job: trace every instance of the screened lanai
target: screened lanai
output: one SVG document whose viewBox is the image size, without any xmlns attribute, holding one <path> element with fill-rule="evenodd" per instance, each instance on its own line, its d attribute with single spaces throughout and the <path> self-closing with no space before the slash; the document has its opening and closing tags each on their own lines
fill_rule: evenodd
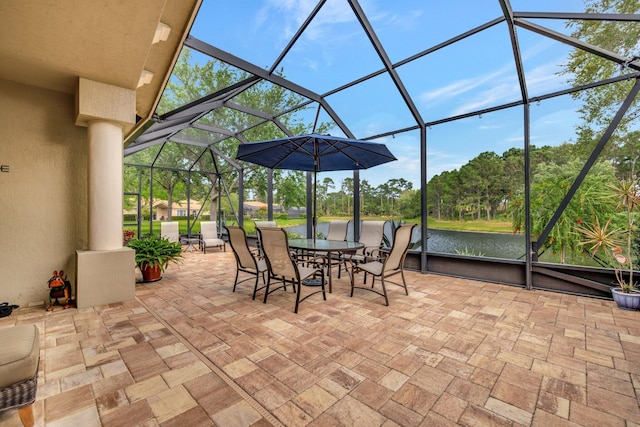
<svg viewBox="0 0 640 427">
<path fill-rule="evenodd" d="M 612 270 L 590 260 L 576 240 L 572 226 L 598 211 L 584 187 L 609 164 L 612 173 L 633 173 L 639 150 L 638 81 L 640 74 L 640 8 L 635 2 L 617 1 L 604 8 L 602 2 L 575 0 L 556 1 L 488 0 L 469 2 L 396 2 L 341 0 L 310 2 L 236 2 L 204 0 L 151 123 L 125 143 L 125 164 L 147 177 L 167 170 L 180 175 L 189 195 L 195 185 L 211 201 L 207 213 L 221 224 L 231 221 L 243 224 L 244 202 L 262 195 L 272 219 L 274 206 L 283 196 L 286 182 L 300 176 L 263 169 L 234 160 L 238 145 L 314 131 L 385 143 L 399 161 L 363 171 L 320 173 L 317 180 L 326 182 L 326 204 L 347 196 L 347 210 L 356 225 L 364 217 L 377 216 L 419 223 L 406 266 L 420 271 L 450 274 L 522 286 L 608 297 Z M 509 232 L 455 234 L 431 225 L 436 223 L 482 219 L 509 224 Z M 307 173 L 305 209 L 311 211 L 311 176 Z M 311 234 L 310 215 L 305 229 Z"/>
</svg>

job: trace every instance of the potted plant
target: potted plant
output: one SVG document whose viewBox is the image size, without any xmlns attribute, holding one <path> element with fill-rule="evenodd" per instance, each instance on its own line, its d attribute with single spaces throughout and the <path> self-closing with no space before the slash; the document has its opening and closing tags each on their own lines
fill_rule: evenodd
<svg viewBox="0 0 640 427">
<path fill-rule="evenodd" d="M 612 297 L 619 307 L 623 309 L 636 310 L 640 309 L 640 293 L 637 288 L 637 284 L 634 279 L 634 258 L 637 254 L 635 250 L 633 235 L 636 229 L 635 222 L 636 210 L 640 204 L 640 198 L 638 192 L 638 184 L 636 179 L 622 179 L 616 178 L 614 183 L 608 186 L 609 191 L 608 196 L 615 198 L 618 209 L 622 208 L 623 215 L 618 226 L 612 225 L 613 217 L 609 218 L 603 226 L 597 218 L 593 224 L 579 224 L 578 230 L 584 238 L 581 244 L 588 245 L 592 257 L 598 256 L 614 269 L 617 287 L 612 288 Z"/>
<path fill-rule="evenodd" d="M 135 250 L 135 261 L 143 276 L 143 282 L 149 282 L 156 281 L 161 279 L 162 274 L 170 262 L 179 262 L 182 258 L 182 250 L 180 242 L 173 242 L 163 237 L 152 235 L 142 238 L 130 240 L 126 245 Z"/>
</svg>

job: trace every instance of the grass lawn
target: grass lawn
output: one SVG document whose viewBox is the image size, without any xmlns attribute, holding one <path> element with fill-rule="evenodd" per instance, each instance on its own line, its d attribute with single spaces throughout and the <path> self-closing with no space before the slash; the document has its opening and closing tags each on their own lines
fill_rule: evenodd
<svg viewBox="0 0 640 427">
<path fill-rule="evenodd" d="M 438 220 L 429 216 L 427 224 L 428 228 L 439 229 L 466 231 L 491 232 L 502 233 L 513 233 L 513 227 L 511 221 L 491 220 L 493 221 L 481 220 L 453 221 L 447 220 Z"/>
<path fill-rule="evenodd" d="M 507 233 L 513 233 L 512 222 L 497 220 L 492 221 L 480 220 L 454 221 L 444 220 L 440 220 L 430 217 L 428 220 L 428 228 L 439 229 L 467 231 Z M 297 218 L 293 219 L 277 219 L 278 226 L 286 227 L 298 225 L 307 223 L 305 218 Z M 248 235 L 255 235 L 255 229 L 253 220 L 244 220 L 244 228 Z M 141 225 L 141 235 L 149 235 L 149 221 L 144 221 Z M 182 219 L 179 223 L 180 234 L 187 234 L 187 221 Z M 160 234 L 161 225 L 159 221 L 153 221 L 153 234 Z M 317 220 L 320 222 L 328 222 L 333 219 L 351 219 L 344 217 L 322 217 Z M 200 221 L 196 221 L 191 230 L 195 233 L 200 232 Z M 401 221 L 405 222 L 421 223 L 419 217 Z M 124 229 L 136 230 L 136 226 L 124 226 Z M 381 218 L 364 217 L 362 219 L 379 219 Z"/>
</svg>

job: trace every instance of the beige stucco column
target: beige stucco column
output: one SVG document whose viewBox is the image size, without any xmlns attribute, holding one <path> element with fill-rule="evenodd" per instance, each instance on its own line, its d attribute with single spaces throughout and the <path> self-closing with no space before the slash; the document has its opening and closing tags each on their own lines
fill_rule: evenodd
<svg viewBox="0 0 640 427">
<path fill-rule="evenodd" d="M 120 125 L 106 121 L 90 121 L 88 128 L 89 145 L 88 186 L 88 219 L 89 233 L 88 240 L 89 250 L 109 250 L 122 248 L 122 211 L 123 189 L 123 131 Z"/>
<path fill-rule="evenodd" d="M 79 248 L 76 252 L 76 300 L 78 308 L 121 302 L 133 299 L 135 295 L 135 251 L 122 246 L 123 162 L 123 131 L 131 128 L 135 122 L 135 91 L 85 79 L 80 77 L 76 97 L 76 125 L 88 127 L 88 177 L 88 248 Z"/>
</svg>

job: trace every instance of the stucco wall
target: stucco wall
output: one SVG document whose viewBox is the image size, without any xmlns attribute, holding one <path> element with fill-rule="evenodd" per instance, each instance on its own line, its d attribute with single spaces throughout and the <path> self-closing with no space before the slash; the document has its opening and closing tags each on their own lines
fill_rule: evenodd
<svg viewBox="0 0 640 427">
<path fill-rule="evenodd" d="M 8 165 L 10 172 L 0 174 L 0 300 L 23 306 L 48 302 L 47 282 L 53 270 L 64 269 L 75 288 L 75 250 L 87 248 L 87 129 L 75 126 L 74 109 L 74 96 L 15 83 L 0 79 L 0 165 Z"/>
</svg>

